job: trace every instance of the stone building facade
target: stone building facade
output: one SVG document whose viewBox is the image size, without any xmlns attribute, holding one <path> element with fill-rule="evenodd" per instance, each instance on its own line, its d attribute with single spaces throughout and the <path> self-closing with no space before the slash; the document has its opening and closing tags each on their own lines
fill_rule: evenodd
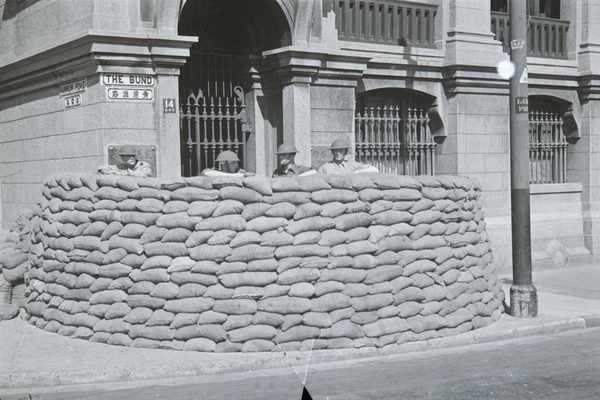
<svg viewBox="0 0 600 400">
<path fill-rule="evenodd" d="M 152 161 L 156 176 L 194 176 L 203 168 L 213 166 L 215 155 L 224 148 L 236 151 L 247 169 L 267 177 L 275 167 L 274 150 L 283 142 L 293 142 L 299 150 L 296 162 L 318 166 L 329 157 L 327 147 L 334 138 L 345 138 L 353 145 L 353 158 L 377 165 L 382 171 L 403 174 L 456 174 L 477 178 L 482 184 L 486 219 L 499 270 L 510 270 L 509 82 L 497 73 L 497 64 L 509 58 L 506 0 L 337 1 L 323 0 L 82 0 L 78 1 L 2 0 L 0 8 L 0 222 L 7 228 L 21 210 L 38 203 L 44 176 L 59 172 L 94 172 L 99 165 L 109 163 L 119 145 L 139 145 L 139 155 Z M 530 114 L 533 265 L 538 266 L 562 266 L 597 258 L 600 253 L 600 124 L 594 122 L 600 106 L 598 86 L 600 30 L 600 8 L 591 0 L 529 1 L 528 73 Z"/>
</svg>

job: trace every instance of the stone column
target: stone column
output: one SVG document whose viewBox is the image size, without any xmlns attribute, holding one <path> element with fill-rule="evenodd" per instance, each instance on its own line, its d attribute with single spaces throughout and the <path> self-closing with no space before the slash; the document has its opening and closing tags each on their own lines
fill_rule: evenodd
<svg viewBox="0 0 600 400">
<path fill-rule="evenodd" d="M 583 186 L 582 197 L 582 209 L 583 213 L 585 245 L 592 253 L 596 259 L 600 259 L 600 78 L 598 78 L 600 74 L 600 7 L 595 0 L 582 0 L 581 9 L 581 39 L 578 60 L 580 74 L 580 98 L 582 110 L 581 127 L 580 125 L 581 139 L 577 142 L 578 154 L 569 161 L 569 173 L 573 181 L 582 182 Z"/>
<path fill-rule="evenodd" d="M 267 141 L 265 127 L 265 116 L 261 107 L 261 101 L 264 97 L 264 93 L 260 75 L 255 65 L 250 65 L 248 73 L 249 79 L 251 83 L 251 90 L 246 95 L 247 115 L 252 124 L 252 131 L 247 143 L 247 154 L 246 169 L 253 172 L 261 176 L 269 176 L 269 158 L 270 150 L 267 145 Z"/>
<path fill-rule="evenodd" d="M 284 143 L 293 143 L 296 147 L 298 151 L 296 158 L 297 163 L 303 165 L 310 164 L 311 135 L 310 128 L 310 122 L 311 118 L 310 111 L 310 83 L 305 81 L 301 82 L 295 82 L 286 84 L 283 88 L 283 133 Z"/>
<path fill-rule="evenodd" d="M 491 13 L 489 1 L 451 0 L 442 5 L 442 24 L 448 37 L 445 44 L 445 63 L 443 71 L 443 84 L 447 98 L 446 137 L 438 147 L 436 171 L 442 171 L 453 174 L 462 174 L 479 179 L 484 189 L 483 199 L 491 237 L 496 250 L 496 260 L 510 271 L 510 222 L 509 127 L 509 82 L 498 75 L 496 67 L 501 60 L 508 60 L 509 56 L 502 51 L 502 43 L 494 40 L 491 31 Z"/>
<path fill-rule="evenodd" d="M 181 155 L 179 117 L 179 85 L 178 76 L 179 68 L 166 72 L 157 76 L 157 85 L 156 102 L 154 106 L 155 112 L 156 125 L 158 129 L 157 167 L 159 176 L 180 176 L 181 172 Z M 165 100 L 174 100 L 176 105 L 175 112 L 166 112 L 163 102 Z"/>
<path fill-rule="evenodd" d="M 295 160 L 298 165 L 311 165 L 311 97 L 310 93 L 312 76 L 317 72 L 317 68 L 289 65 L 280 70 L 279 74 L 283 85 L 282 92 L 283 132 L 283 143 L 292 143 L 296 146 L 298 153 Z"/>
</svg>

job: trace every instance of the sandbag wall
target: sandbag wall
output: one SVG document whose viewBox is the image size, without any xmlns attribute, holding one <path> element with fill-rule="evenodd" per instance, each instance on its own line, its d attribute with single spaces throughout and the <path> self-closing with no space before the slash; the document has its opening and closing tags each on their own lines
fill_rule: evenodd
<svg viewBox="0 0 600 400">
<path fill-rule="evenodd" d="M 452 335 L 490 324 L 500 317 L 504 297 L 491 257 L 491 247 L 485 227 L 478 183 L 462 176 L 412 177 L 376 174 L 315 176 L 292 178 L 214 178 L 202 177 L 167 179 L 89 175 L 49 177 L 44 183 L 42 204 L 33 225 L 32 267 L 27 274 L 26 311 L 30 323 L 45 330 L 80 339 L 126 346 L 216 352 L 241 351 L 245 352 L 308 349 L 375 347 Z"/>
</svg>

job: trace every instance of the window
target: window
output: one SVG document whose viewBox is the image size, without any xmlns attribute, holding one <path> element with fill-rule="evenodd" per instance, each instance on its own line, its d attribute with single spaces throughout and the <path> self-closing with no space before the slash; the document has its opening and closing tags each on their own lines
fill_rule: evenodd
<svg viewBox="0 0 600 400">
<path fill-rule="evenodd" d="M 531 183 L 541 184 L 546 183 L 567 183 L 567 140 L 563 130 L 563 115 L 565 110 L 562 104 L 540 96 L 531 96 L 529 100 L 529 121 L 530 153 Z"/>
<path fill-rule="evenodd" d="M 560 19 L 560 0 L 527 0 L 527 15 L 538 17 L 556 19 Z M 491 11 L 495 12 L 510 13 L 509 0 L 491 0 Z"/>
<path fill-rule="evenodd" d="M 433 100 L 400 90 L 384 89 L 361 93 L 357 99 L 355 120 L 356 130 L 356 160 L 376 166 L 381 172 L 411 175 L 434 175 L 434 166 L 435 144 L 430 129 L 428 112 Z"/>
</svg>

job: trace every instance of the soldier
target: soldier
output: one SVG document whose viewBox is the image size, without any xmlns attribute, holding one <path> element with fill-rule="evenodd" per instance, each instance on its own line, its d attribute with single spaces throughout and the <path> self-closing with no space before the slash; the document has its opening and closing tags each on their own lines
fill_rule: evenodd
<svg viewBox="0 0 600 400">
<path fill-rule="evenodd" d="M 343 139 L 337 139 L 332 142 L 330 147 L 333 157 L 332 161 L 322 165 L 317 172 L 323 174 L 342 174 L 363 173 L 380 172 L 377 168 L 371 165 L 350 161 L 346 161 L 345 158 L 350 148 L 349 144 Z"/>
<path fill-rule="evenodd" d="M 134 147 L 130 145 L 126 145 L 119 148 L 118 154 L 121 160 L 121 163 L 116 165 L 105 165 L 98 168 L 98 172 L 103 174 L 118 175 L 125 175 L 137 177 L 149 177 L 152 173 L 152 168 L 150 164 L 146 162 L 137 160 L 136 155 L 136 151 Z"/>
<path fill-rule="evenodd" d="M 274 170 L 272 177 L 295 176 L 303 176 L 316 174 L 316 171 L 311 167 L 299 165 L 295 164 L 295 156 L 298 151 L 293 144 L 286 144 L 284 143 L 278 147 L 277 153 L 278 163 L 279 164 L 278 168 Z"/>
<path fill-rule="evenodd" d="M 255 175 L 252 173 L 250 173 L 240 168 L 238 164 L 240 160 L 235 152 L 231 151 L 222 151 L 217 157 L 215 161 L 218 163 L 218 169 L 212 168 L 206 169 L 202 171 L 201 175 L 206 176 L 235 176 L 242 177 Z"/>
</svg>

